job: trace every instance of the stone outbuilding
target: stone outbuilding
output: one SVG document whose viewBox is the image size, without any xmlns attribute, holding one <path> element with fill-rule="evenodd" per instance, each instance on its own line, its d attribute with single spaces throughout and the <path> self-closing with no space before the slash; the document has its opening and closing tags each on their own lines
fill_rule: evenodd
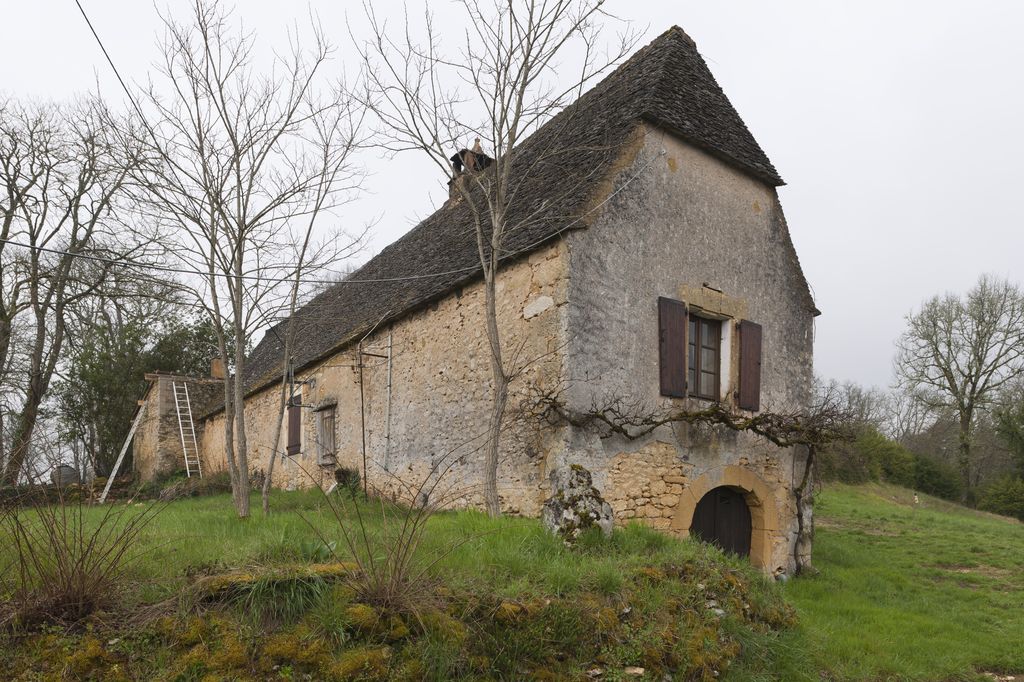
<svg viewBox="0 0 1024 682">
<path fill-rule="evenodd" d="M 530 419 L 527 407 L 537 392 L 558 393 L 568 409 L 584 410 L 613 399 L 644 410 L 697 409 L 717 402 L 741 414 L 798 411 L 811 400 L 814 303 L 790 238 L 776 188 L 784 183 L 727 98 L 689 37 L 677 26 L 661 35 L 519 145 L 515 168 L 532 168 L 522 179 L 498 284 L 497 313 L 506 353 L 524 361 L 514 383 L 501 448 L 499 492 L 504 512 L 537 516 L 551 491 L 551 472 L 573 465 L 585 466 L 620 524 L 635 520 L 680 535 L 692 532 L 743 555 L 770 573 L 793 570 L 797 528 L 794 489 L 803 473 L 804 452 L 776 447 L 751 435 L 708 427 L 666 425 L 637 440 L 608 435 L 592 428 Z M 281 453 L 271 453 L 283 362 L 279 333 L 267 332 L 248 359 L 246 413 L 251 465 L 261 470 L 276 455 L 275 484 L 286 486 L 328 485 L 340 471 L 354 470 L 378 490 L 390 490 L 446 472 L 447 505 L 482 506 L 483 442 L 490 409 L 490 371 L 480 271 L 470 212 L 461 200 L 453 199 L 338 285 L 323 291 L 296 313 L 293 398 Z M 215 398 L 195 410 L 204 472 L 225 469 L 223 414 Z M 135 449 L 136 468 L 145 475 L 162 468 L 161 437 Z M 164 395 L 158 384 L 146 400 Z"/>
</svg>

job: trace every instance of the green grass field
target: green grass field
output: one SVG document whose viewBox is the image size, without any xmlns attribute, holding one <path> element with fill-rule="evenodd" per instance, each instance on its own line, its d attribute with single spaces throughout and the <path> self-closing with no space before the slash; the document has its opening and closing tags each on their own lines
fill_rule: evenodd
<svg viewBox="0 0 1024 682">
<path fill-rule="evenodd" d="M 868 680 L 947 680 L 976 679 L 976 672 L 1024 673 L 1024 525 L 1015 521 L 970 510 L 922 495 L 920 508 L 914 509 L 911 491 L 892 486 L 873 485 L 856 487 L 833 485 L 817 496 L 814 559 L 820 575 L 791 582 L 785 590 L 799 612 L 802 630 L 815 665 L 833 679 Z"/>
<path fill-rule="evenodd" d="M 237 520 L 227 494 L 169 503 L 139 537 L 137 557 L 121 591 L 121 604 L 81 628 L 24 629 L 0 640 L 0 679 L 306 680 L 576 680 L 597 669 L 602 680 L 661 680 L 666 673 L 685 679 L 717 679 L 733 670 L 743 679 L 770 680 L 799 675 L 805 661 L 794 641 L 794 616 L 778 585 L 766 581 L 746 563 L 700 544 L 675 539 L 638 525 L 617 530 L 609 541 L 591 531 L 571 550 L 530 518 L 491 519 L 478 512 L 446 512 L 432 516 L 418 551 L 424 571 L 413 611 L 390 610 L 364 598 L 353 584 L 306 578 L 281 582 L 276 576 L 313 563 L 350 558 L 336 519 L 318 492 L 277 492 L 271 516 Z M 371 549 L 378 557 L 389 541 L 378 502 L 359 502 Z M 226 573 L 233 574 L 230 590 L 215 602 L 198 595 L 197 586 L 221 580 Z M 348 499 L 341 520 L 356 529 L 354 500 Z M 11 544 L 0 536 L 0 564 L 10 557 Z M 86 509 L 87 524 L 94 524 L 102 509 Z M 323 539 L 334 544 L 337 556 L 325 556 Z M 142 514 L 145 505 L 130 506 L 128 514 Z M 645 669 L 641 676 L 626 674 L 631 666 Z"/>
<path fill-rule="evenodd" d="M 449 614 L 470 637 L 438 636 L 416 618 L 406 618 L 408 634 L 395 637 L 395 619 L 378 614 L 390 631 L 353 621 L 362 606 L 350 590 L 313 585 L 263 586 L 244 598 L 205 606 L 198 613 L 177 603 L 199 577 L 229 571 L 254 573 L 324 559 L 322 537 L 333 543 L 342 560 L 348 551 L 319 492 L 275 492 L 271 518 L 236 519 L 227 494 L 171 502 L 143 532 L 118 613 L 108 613 L 84 630 L 0 638 L 0 679 L 228 679 L 584 679 L 588 670 L 600 669 L 602 680 L 633 679 L 660 680 L 669 671 L 679 679 L 776 680 L 984 680 L 983 673 L 1024 673 L 1024 525 L 922 496 L 921 508 L 913 509 L 912 492 L 892 486 L 829 486 L 817 497 L 816 576 L 792 580 L 783 587 L 765 580 L 744 564 L 697 543 L 676 540 L 636 525 L 617 531 L 609 542 L 591 534 L 575 549 L 568 549 L 531 519 L 492 519 L 475 512 L 440 513 L 431 519 L 419 553 L 428 564 L 425 611 Z M 387 541 L 378 504 L 362 503 L 372 547 Z M 121 625 L 154 606 L 171 618 Z M 276 601 L 277 607 L 256 615 L 252 606 Z M 10 543 L 1 542 L 0 565 L 10 558 Z M 625 675 L 628 666 L 645 667 L 643 676 Z M 344 517 L 352 524 L 354 508 L 349 501 Z M 784 601 L 796 606 L 796 625 Z"/>
</svg>

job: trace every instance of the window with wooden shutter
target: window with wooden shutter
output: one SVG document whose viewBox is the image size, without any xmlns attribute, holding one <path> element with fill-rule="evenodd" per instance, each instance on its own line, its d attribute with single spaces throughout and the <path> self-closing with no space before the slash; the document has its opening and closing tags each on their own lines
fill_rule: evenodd
<svg viewBox="0 0 1024 682">
<path fill-rule="evenodd" d="M 335 464 L 335 405 L 321 407 L 316 413 L 317 449 L 317 456 L 318 464 L 326 466 Z"/>
<path fill-rule="evenodd" d="M 759 411 L 760 405 L 762 346 L 762 325 L 746 320 L 741 320 L 739 324 L 740 348 L 739 389 L 739 409 Z"/>
<path fill-rule="evenodd" d="M 301 410 L 299 397 L 293 397 L 288 406 L 287 411 L 287 446 L 286 451 L 287 455 L 292 456 L 296 455 L 300 452 L 301 446 Z"/>
<path fill-rule="evenodd" d="M 658 301 L 660 382 L 660 391 L 662 395 L 677 397 L 686 397 L 686 345 L 687 311 L 685 304 L 677 300 L 659 297 Z"/>
</svg>

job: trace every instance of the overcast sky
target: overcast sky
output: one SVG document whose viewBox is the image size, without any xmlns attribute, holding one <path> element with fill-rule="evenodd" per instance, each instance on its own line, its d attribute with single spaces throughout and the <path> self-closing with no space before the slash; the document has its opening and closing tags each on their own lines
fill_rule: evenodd
<svg viewBox="0 0 1024 682">
<path fill-rule="evenodd" d="M 695 41 L 722 87 L 788 184 L 779 190 L 793 239 L 822 316 L 817 319 L 815 369 L 825 377 L 883 386 L 890 384 L 894 340 L 903 328 L 903 317 L 930 294 L 965 291 L 984 271 L 1024 282 L 1024 38 L 1024 2 L 827 1 L 627 2 L 612 0 L 610 9 L 646 31 L 645 44 L 673 24 L 681 25 Z M 0 90 L 17 97 L 64 100 L 96 86 L 112 102 L 125 100 L 72 0 L 5 1 L 1 12 L 3 28 Z M 355 225 L 380 217 L 370 248 L 376 252 L 431 212 L 445 198 L 435 168 L 410 153 L 393 160 L 363 159 L 373 173 L 366 196 L 344 216 Z M 81 0 L 117 65 L 129 82 L 142 82 L 154 58 L 159 19 L 154 4 L 139 1 Z M 261 40 L 280 45 L 288 20 L 306 20 L 307 4 L 240 0 L 236 11 Z M 339 67 L 350 54 L 344 11 L 360 12 L 358 2 L 314 0 L 309 4 L 339 48 Z M 441 28 L 456 22 L 453 4 L 439 0 L 431 4 Z M 187 11 L 187 0 L 167 2 L 173 13 Z M 400 3 L 376 2 L 380 12 L 401 8 Z"/>
</svg>

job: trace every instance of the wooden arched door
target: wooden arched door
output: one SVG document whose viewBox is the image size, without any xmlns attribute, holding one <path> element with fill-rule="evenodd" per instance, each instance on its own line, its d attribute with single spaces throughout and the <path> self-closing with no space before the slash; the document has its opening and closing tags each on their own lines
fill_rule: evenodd
<svg viewBox="0 0 1024 682">
<path fill-rule="evenodd" d="M 745 557 L 750 556 L 752 527 L 750 510 L 741 492 L 727 487 L 719 487 L 711 490 L 699 501 L 695 509 L 689 532 L 699 539 L 716 545 L 724 551 Z"/>
</svg>

